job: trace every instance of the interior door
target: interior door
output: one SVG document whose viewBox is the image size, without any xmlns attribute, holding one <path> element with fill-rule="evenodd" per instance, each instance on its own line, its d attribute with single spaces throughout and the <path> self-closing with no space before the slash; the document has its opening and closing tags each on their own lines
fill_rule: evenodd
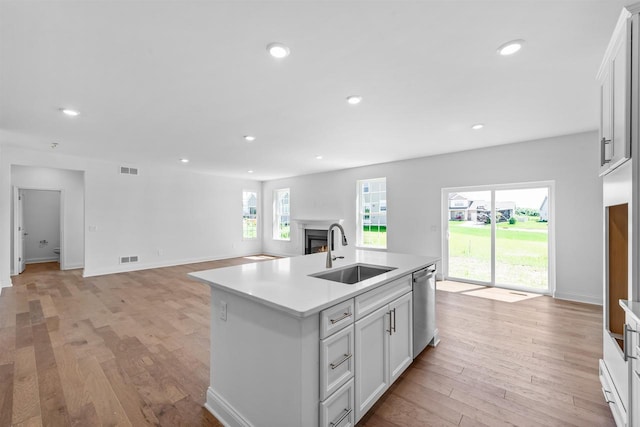
<svg viewBox="0 0 640 427">
<path fill-rule="evenodd" d="M 25 269 L 25 262 L 26 240 L 27 233 L 24 229 L 24 216 L 23 203 L 24 197 L 23 190 L 15 188 L 14 191 L 14 249 L 14 253 L 15 261 L 14 259 L 15 273 L 18 274 L 22 273 Z"/>
</svg>

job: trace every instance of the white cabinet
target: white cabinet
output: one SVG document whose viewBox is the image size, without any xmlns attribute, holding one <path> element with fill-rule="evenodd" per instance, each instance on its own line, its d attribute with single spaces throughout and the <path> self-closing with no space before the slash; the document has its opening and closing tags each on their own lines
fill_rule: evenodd
<svg viewBox="0 0 640 427">
<path fill-rule="evenodd" d="M 640 324 L 631 316 L 627 312 L 627 329 L 625 332 L 626 338 L 625 345 L 625 351 L 628 357 L 631 361 L 630 366 L 630 416 L 630 421 L 629 425 L 632 427 L 640 427 L 640 338 Z"/>
<path fill-rule="evenodd" d="M 390 367 L 389 371 L 390 377 L 390 383 L 393 383 L 400 375 L 413 361 L 413 338 L 412 293 L 408 293 L 390 304 L 389 307 L 391 314 L 391 334 L 389 337 L 389 359 Z"/>
<path fill-rule="evenodd" d="M 320 349 L 320 397 L 322 401 L 327 398 L 350 379 L 354 376 L 354 365 L 353 361 L 354 347 L 354 331 L 353 324 L 325 339 L 321 340 Z"/>
<path fill-rule="evenodd" d="M 597 77 L 600 87 L 600 175 L 606 174 L 630 158 L 631 154 L 631 117 L 630 113 L 631 99 L 631 32 L 633 21 L 631 13 L 625 9 L 620 17 L 617 25 L 606 52 Z"/>
<path fill-rule="evenodd" d="M 354 300 L 350 299 L 324 310 L 320 314 L 320 353 L 319 357 L 320 363 L 319 373 L 320 379 L 320 427 L 346 427 L 354 425 L 354 357 Z"/>
<path fill-rule="evenodd" d="M 355 388 L 355 413 L 356 423 L 368 411 L 389 386 L 412 362 L 412 292 L 409 291 L 402 296 L 378 308 L 374 311 L 367 309 L 368 314 L 355 322 L 355 353 L 356 357 Z M 358 302 L 356 297 L 356 308 Z"/>
</svg>

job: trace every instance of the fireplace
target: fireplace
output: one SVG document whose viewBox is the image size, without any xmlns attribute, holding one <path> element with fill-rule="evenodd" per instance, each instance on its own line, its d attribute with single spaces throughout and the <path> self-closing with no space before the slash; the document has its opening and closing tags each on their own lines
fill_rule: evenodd
<svg viewBox="0 0 640 427">
<path fill-rule="evenodd" d="M 305 229 L 305 254 L 311 254 L 321 252 L 326 252 L 328 248 L 327 234 L 327 230 L 309 229 Z M 334 250 L 334 232 L 332 229 L 331 236 L 331 250 Z"/>
</svg>

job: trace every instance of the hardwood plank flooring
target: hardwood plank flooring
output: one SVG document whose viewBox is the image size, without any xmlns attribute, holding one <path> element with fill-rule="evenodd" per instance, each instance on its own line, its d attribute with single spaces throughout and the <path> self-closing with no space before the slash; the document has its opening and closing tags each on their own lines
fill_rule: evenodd
<svg viewBox="0 0 640 427">
<path fill-rule="evenodd" d="M 82 279 L 80 270 L 60 271 L 56 263 L 29 265 L 26 272 L 13 279 L 15 286 L 2 289 L 0 296 L 0 426 L 97 426 L 102 425 L 221 426 L 203 406 L 209 379 L 209 287 L 186 277 L 188 272 L 253 262 L 257 260 L 237 258 L 226 260 Z M 439 347 L 426 349 L 363 419 L 359 427 L 430 426 L 615 426 L 612 416 L 600 393 L 597 362 L 601 354 L 601 307 L 534 296 L 521 299 L 492 290 L 478 293 L 478 287 L 455 286 L 437 292 L 437 314 L 441 340 Z"/>
</svg>

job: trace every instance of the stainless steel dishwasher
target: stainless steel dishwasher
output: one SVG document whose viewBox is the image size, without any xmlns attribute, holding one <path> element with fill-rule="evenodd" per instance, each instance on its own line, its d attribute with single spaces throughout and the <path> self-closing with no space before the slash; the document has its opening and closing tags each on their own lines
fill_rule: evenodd
<svg viewBox="0 0 640 427">
<path fill-rule="evenodd" d="M 436 265 L 431 265 L 413 273 L 413 358 L 417 357 L 434 338 L 435 332 L 435 277 Z"/>
</svg>

